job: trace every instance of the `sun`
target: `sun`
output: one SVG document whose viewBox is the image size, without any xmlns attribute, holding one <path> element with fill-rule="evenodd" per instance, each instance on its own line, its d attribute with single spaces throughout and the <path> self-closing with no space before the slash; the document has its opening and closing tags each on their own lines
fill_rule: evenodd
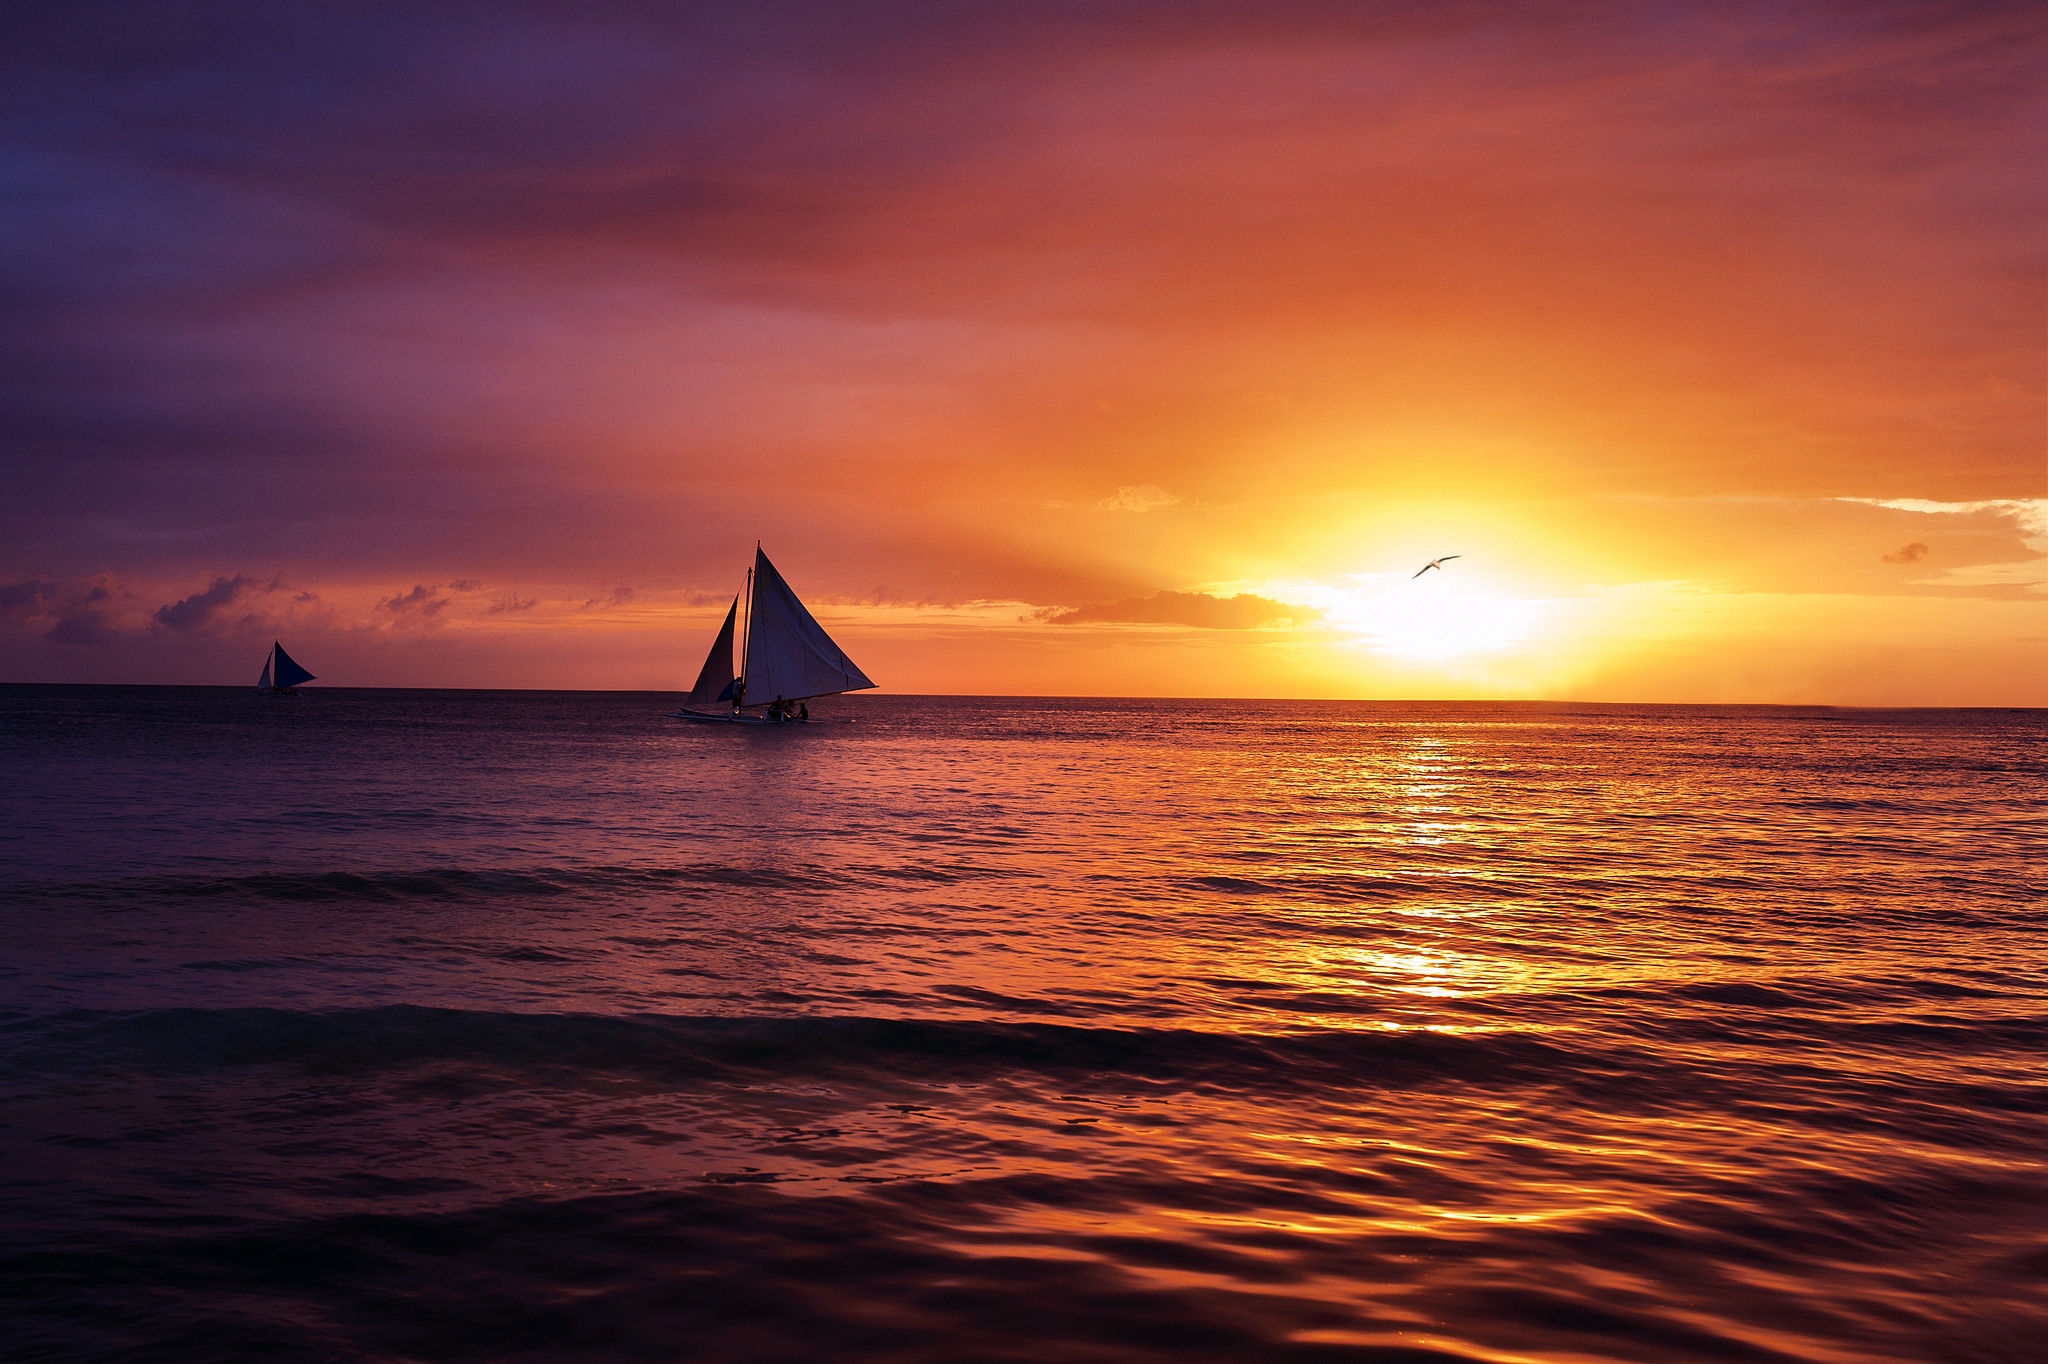
<svg viewBox="0 0 2048 1364">
<path fill-rule="evenodd" d="M 1318 605 L 1328 626 L 1352 634 L 1363 647 L 1383 656 L 1419 661 L 1447 660 L 1514 650 L 1536 637 L 1546 614 L 1545 601 L 1506 594 L 1467 571 L 1456 575 L 1438 570 L 1415 580 L 1375 574 L 1355 575 L 1346 586 L 1327 591 Z"/>
<path fill-rule="evenodd" d="M 1410 590 L 1398 589 L 1378 595 L 1371 605 L 1375 608 L 1361 624 L 1361 633 L 1376 651 L 1397 657 L 1420 659 L 1443 659 L 1510 650 L 1533 638 L 1541 622 L 1543 602 L 1492 593 L 1432 576 L 1406 585 Z"/>
</svg>

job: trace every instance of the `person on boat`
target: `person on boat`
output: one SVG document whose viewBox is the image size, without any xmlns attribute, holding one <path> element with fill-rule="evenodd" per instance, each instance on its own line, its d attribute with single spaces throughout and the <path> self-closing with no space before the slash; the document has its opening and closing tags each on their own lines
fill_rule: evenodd
<svg viewBox="0 0 2048 1364">
<path fill-rule="evenodd" d="M 779 694 L 770 710 L 771 718 L 777 722 L 782 722 L 788 718 L 788 710 L 786 702 Z"/>
<path fill-rule="evenodd" d="M 799 702 L 797 717 L 799 721 L 808 723 L 810 718 L 808 712 L 807 704 Z"/>
</svg>

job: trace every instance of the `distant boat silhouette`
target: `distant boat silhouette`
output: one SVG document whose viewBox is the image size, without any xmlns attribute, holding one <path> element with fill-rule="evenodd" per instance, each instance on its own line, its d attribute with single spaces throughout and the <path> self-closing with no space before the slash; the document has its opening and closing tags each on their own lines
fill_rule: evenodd
<svg viewBox="0 0 2048 1364">
<path fill-rule="evenodd" d="M 684 707 L 670 714 L 676 719 L 765 725 L 791 719 L 786 708 L 811 698 L 876 687 L 819 625 L 757 545 L 756 559 L 742 594 L 734 599 Z M 693 710 L 689 707 L 722 705 L 730 706 L 726 711 Z M 736 674 L 734 645 L 736 626 L 741 639 Z M 762 714 L 746 713 L 760 707 Z M 742 601 L 747 609 L 741 620 Z"/>
<path fill-rule="evenodd" d="M 301 684 L 314 680 L 314 676 L 289 656 L 282 648 L 281 643 L 274 642 L 272 651 L 268 655 L 256 688 L 258 695 L 293 695 Z"/>
</svg>

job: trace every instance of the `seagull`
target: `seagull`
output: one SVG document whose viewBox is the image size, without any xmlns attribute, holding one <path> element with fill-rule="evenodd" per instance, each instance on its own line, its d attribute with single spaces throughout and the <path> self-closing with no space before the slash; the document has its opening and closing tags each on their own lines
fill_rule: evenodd
<svg viewBox="0 0 2048 1364">
<path fill-rule="evenodd" d="M 1411 579 L 1419 578 L 1425 573 L 1433 569 L 1441 571 L 1443 563 L 1463 556 L 1454 554 L 1442 556 L 1425 564 Z"/>
</svg>

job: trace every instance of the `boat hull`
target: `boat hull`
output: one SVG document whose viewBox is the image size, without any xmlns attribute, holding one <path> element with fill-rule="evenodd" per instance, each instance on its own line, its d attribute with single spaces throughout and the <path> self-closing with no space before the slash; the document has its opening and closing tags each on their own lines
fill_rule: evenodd
<svg viewBox="0 0 2048 1364">
<path fill-rule="evenodd" d="M 758 727 L 778 728 L 788 725 L 802 725 L 810 722 L 798 719 L 771 721 L 761 716 L 725 713 L 709 713 L 681 709 L 665 714 L 670 718 L 697 722 L 744 725 Z"/>
</svg>

